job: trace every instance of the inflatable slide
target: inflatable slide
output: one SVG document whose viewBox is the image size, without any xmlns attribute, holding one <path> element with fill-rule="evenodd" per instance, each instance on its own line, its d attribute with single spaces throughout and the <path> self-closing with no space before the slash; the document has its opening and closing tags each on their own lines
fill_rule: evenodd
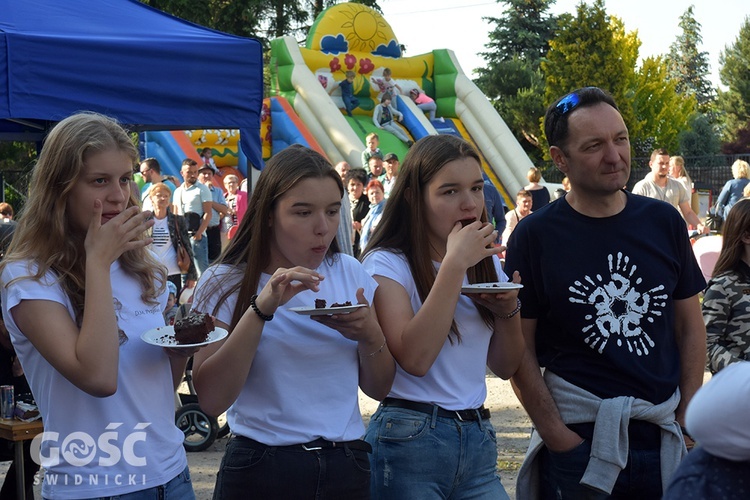
<svg viewBox="0 0 750 500">
<path fill-rule="evenodd" d="M 277 124 L 277 114 L 271 109 L 270 125 L 271 129 L 269 153 L 277 150 L 275 142 L 278 128 L 305 128 L 333 164 L 344 159 L 353 166 L 359 166 L 366 134 L 377 132 L 380 137 L 380 147 L 383 152 L 395 152 L 402 160 L 408 147 L 392 134 L 376 127 L 372 119 L 372 112 L 380 97 L 384 69 L 389 68 L 401 94 L 396 97 L 397 109 L 404 114 L 403 127 L 414 141 L 428 134 L 448 133 L 459 135 L 473 143 L 482 155 L 485 170 L 503 195 L 508 205 L 513 207 L 516 192 L 527 183 L 526 174 L 532 163 L 502 119 L 486 97 L 462 70 L 452 51 L 443 49 L 416 56 L 405 57 L 391 28 L 382 16 L 371 8 L 356 3 L 342 3 L 328 8 L 320 14 L 309 32 L 305 47 L 300 47 L 294 38 L 286 37 L 273 40 L 271 46 L 271 93 L 289 103 L 294 112 L 294 118 Z M 336 83 L 343 80 L 347 71 L 355 71 L 354 92 L 360 103 L 350 118 L 343 111 L 343 104 Z M 436 101 L 438 119 L 430 121 L 408 96 L 411 89 L 420 89 Z"/>
</svg>

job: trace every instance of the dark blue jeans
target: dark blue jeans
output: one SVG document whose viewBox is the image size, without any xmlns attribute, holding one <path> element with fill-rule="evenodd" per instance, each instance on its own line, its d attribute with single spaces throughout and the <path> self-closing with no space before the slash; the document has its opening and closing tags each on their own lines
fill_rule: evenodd
<svg viewBox="0 0 750 500">
<path fill-rule="evenodd" d="M 307 451 L 300 448 L 292 450 L 286 447 L 271 447 L 237 435 L 230 440 L 221 464 L 214 493 L 214 500 L 244 500 L 252 498 L 262 499 L 357 500 L 370 498 L 370 467 L 368 453 L 361 450 L 353 450 L 348 447 Z"/>
<path fill-rule="evenodd" d="M 581 445 L 567 452 L 555 453 L 548 451 L 545 446 L 540 452 L 541 500 L 585 500 L 618 499 L 658 500 L 662 497 L 660 450 L 629 450 L 628 462 L 619 475 L 611 495 L 590 488 L 579 484 L 588 464 L 591 451 L 591 441 L 585 440 Z"/>
<path fill-rule="evenodd" d="M 359 106 L 359 101 L 357 97 L 351 96 L 343 96 L 342 94 L 342 99 L 348 116 L 352 116 L 352 110 Z"/>
</svg>

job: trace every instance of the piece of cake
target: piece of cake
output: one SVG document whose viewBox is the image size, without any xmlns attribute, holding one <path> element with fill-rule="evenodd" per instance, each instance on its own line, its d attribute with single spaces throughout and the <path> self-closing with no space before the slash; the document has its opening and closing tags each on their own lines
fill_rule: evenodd
<svg viewBox="0 0 750 500">
<path fill-rule="evenodd" d="M 315 299 L 315 308 L 317 309 L 321 309 L 326 308 L 326 305 L 327 303 L 325 299 Z"/>
<path fill-rule="evenodd" d="M 347 307 L 352 306 L 352 302 L 351 301 L 347 301 L 343 303 L 334 303 L 330 306 L 333 308 L 340 307 Z"/>
<path fill-rule="evenodd" d="M 205 342 L 209 334 L 215 327 L 213 318 L 208 313 L 192 313 L 187 316 L 175 322 L 174 327 L 174 335 L 175 339 L 178 344 L 195 344 Z"/>
</svg>

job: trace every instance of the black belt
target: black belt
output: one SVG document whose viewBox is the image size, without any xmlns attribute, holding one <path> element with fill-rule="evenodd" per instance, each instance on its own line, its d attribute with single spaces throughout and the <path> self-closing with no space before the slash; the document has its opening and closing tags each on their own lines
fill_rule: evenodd
<svg viewBox="0 0 750 500">
<path fill-rule="evenodd" d="M 389 397 L 384 399 L 381 404 L 385 407 L 393 407 L 406 409 L 432 415 L 436 407 L 437 409 L 437 416 L 456 419 L 460 421 L 470 421 L 485 420 L 490 418 L 490 410 L 482 406 L 477 409 L 453 410 L 448 410 L 438 406 L 426 403 L 415 402 L 407 400 Z"/>
<path fill-rule="evenodd" d="M 320 438 L 307 443 L 282 446 L 269 446 L 246 437 L 242 436 L 235 436 L 235 438 L 249 441 L 261 446 L 283 450 L 296 451 L 315 451 L 329 449 L 346 449 L 364 451 L 368 453 L 372 453 L 372 448 L 370 444 L 363 440 L 358 440 L 335 442 Z"/>
</svg>

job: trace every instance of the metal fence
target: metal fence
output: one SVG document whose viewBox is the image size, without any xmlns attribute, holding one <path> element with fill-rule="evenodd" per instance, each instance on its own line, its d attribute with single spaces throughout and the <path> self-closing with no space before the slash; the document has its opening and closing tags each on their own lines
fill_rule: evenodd
<svg viewBox="0 0 750 500">
<path fill-rule="evenodd" d="M 687 171 L 697 188 L 710 189 L 715 199 L 726 182 L 733 178 L 731 166 L 736 160 L 741 159 L 750 163 L 750 154 L 742 154 L 740 155 L 720 155 L 689 157 L 684 157 Z M 627 184 L 627 189 L 631 190 L 635 183 L 644 178 L 650 170 L 648 165 L 650 157 L 637 157 L 632 159 L 632 165 L 630 177 Z M 544 177 L 547 182 L 560 183 L 564 175 L 549 163 L 544 170 Z"/>
<path fill-rule="evenodd" d="M 26 201 L 31 174 L 31 171 L 13 170 L 0 171 L 0 183 L 2 186 L 2 202 L 7 202 L 13 207 L 16 214 L 22 209 Z"/>
</svg>

